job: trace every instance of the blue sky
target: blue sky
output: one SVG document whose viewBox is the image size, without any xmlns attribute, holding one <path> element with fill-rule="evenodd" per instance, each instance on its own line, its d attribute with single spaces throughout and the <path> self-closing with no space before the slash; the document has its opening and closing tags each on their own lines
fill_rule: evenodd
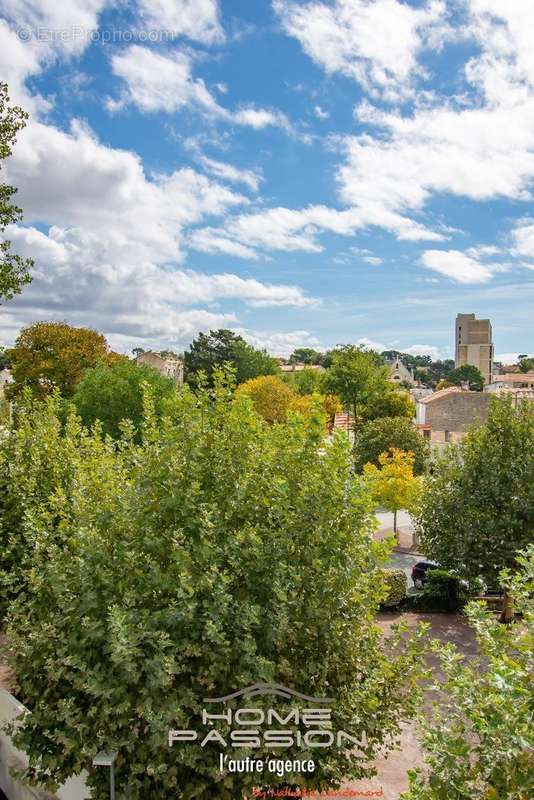
<svg viewBox="0 0 534 800">
<path fill-rule="evenodd" d="M 102 330 L 116 349 L 126 351 L 135 346 L 185 348 L 199 330 L 228 326 L 277 355 L 287 355 L 297 346 L 329 347 L 346 341 L 450 357 L 455 313 L 472 312 L 492 320 L 497 354 L 507 358 L 534 351 L 533 316 L 534 284 L 534 47 L 534 4 L 529 0 L 328 0 L 139 0 L 135 4 L 102 0 L 3 0 L 0 28 L 0 74 L 8 80 L 12 99 L 27 108 L 31 118 L 4 173 L 18 187 L 25 223 L 8 231 L 16 250 L 36 259 L 35 280 L 22 295 L 0 308 L 0 343 L 12 342 L 21 326 L 39 319 L 62 319 Z"/>
</svg>

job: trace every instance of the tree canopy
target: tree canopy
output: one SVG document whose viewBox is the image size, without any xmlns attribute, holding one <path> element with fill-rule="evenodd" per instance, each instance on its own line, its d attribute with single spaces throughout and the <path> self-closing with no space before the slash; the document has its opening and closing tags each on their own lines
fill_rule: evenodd
<svg viewBox="0 0 534 800">
<path fill-rule="evenodd" d="M 176 390 L 176 383 L 171 379 L 161 375 L 158 371 L 145 364 L 140 364 L 127 360 L 121 360 L 111 364 L 101 363 L 87 370 L 75 390 L 73 398 L 77 411 L 85 425 L 91 426 L 99 419 L 103 432 L 117 438 L 121 434 L 121 421 L 128 418 L 139 432 L 143 415 L 143 398 L 144 388 L 149 387 L 154 401 L 156 412 L 161 413 L 164 399 L 172 396 Z"/>
<path fill-rule="evenodd" d="M 358 471 L 362 471 L 365 464 L 370 462 L 378 467 L 380 455 L 394 447 L 399 450 L 412 452 L 414 456 L 414 474 L 419 475 L 425 471 L 429 455 L 429 444 L 408 418 L 400 417 L 383 417 L 366 423 L 358 429 L 355 441 L 355 466 Z"/>
<path fill-rule="evenodd" d="M 373 498 L 377 504 L 394 513 L 394 532 L 397 533 L 397 512 L 403 508 L 413 513 L 420 498 L 421 486 L 420 479 L 414 476 L 414 457 L 413 453 L 391 448 L 389 452 L 382 453 L 378 458 L 379 466 L 369 463 L 364 465 L 363 473 L 365 480 L 369 486 Z"/>
<path fill-rule="evenodd" d="M 338 395 L 345 406 L 353 416 L 356 426 L 362 417 L 386 394 L 392 389 L 388 380 L 389 370 L 383 363 L 378 353 L 360 348 L 352 345 L 347 345 L 332 351 L 332 364 L 325 376 L 324 385 L 326 391 Z"/>
<path fill-rule="evenodd" d="M 419 704 L 416 688 L 420 644 L 397 635 L 385 642 L 373 618 L 385 588 L 380 571 L 388 548 L 372 539 L 373 516 L 364 485 L 353 473 L 350 444 L 339 435 L 324 449 L 322 420 L 306 423 L 297 415 L 285 424 L 265 426 L 244 397 L 234 398 L 230 385 L 218 380 L 214 392 L 184 390 L 173 397 L 163 421 L 157 422 L 148 398 L 139 446 L 126 435 L 119 443 L 86 430 L 73 415 L 62 425 L 56 396 L 20 407 L 18 427 L 0 441 L 0 481 L 8 481 L 0 497 L 16 524 L 23 583 L 10 608 L 8 633 L 22 699 L 33 711 L 18 722 L 13 739 L 31 758 L 25 777 L 52 790 L 60 782 L 88 767 L 94 800 L 108 798 L 107 774 L 90 768 L 96 751 L 117 751 L 116 783 L 130 800 L 192 798 L 202 800 L 248 796 L 258 783 L 255 773 L 220 773 L 217 743 L 202 748 L 200 740 L 166 747 L 170 728 L 202 729 L 203 697 L 223 695 L 259 681 L 281 683 L 309 695 L 333 697 L 332 726 L 366 742 L 363 747 L 314 748 L 314 774 L 286 773 L 282 782 L 319 789 L 370 775 L 374 756 L 383 744 L 389 749 L 401 723 Z M 264 742 L 254 753 L 261 758 L 281 755 Z M 274 699 L 257 696 L 246 701 L 259 709 L 270 706 Z M 284 758 L 303 757 L 295 744 L 284 749 Z M 280 785 L 282 778 L 265 774 L 261 783 Z M 286 715 L 292 706 L 281 699 L 276 711 Z M 228 739 L 229 724 L 216 725 Z M 2 533 L 12 542 L 12 527 Z"/>
<path fill-rule="evenodd" d="M 220 368 L 226 363 L 231 365 L 235 371 L 235 378 L 238 384 L 261 375 L 273 375 L 279 372 L 278 363 L 264 350 L 257 350 L 250 345 L 239 335 L 227 329 L 211 330 L 209 334 L 199 333 L 198 337 L 193 340 L 189 348 L 184 354 L 185 380 L 193 387 L 197 384 L 199 371 L 207 376 L 208 384 L 212 386 L 215 368 Z"/>
<path fill-rule="evenodd" d="M 492 398 L 485 424 L 473 428 L 457 446 L 448 449 L 435 461 L 432 475 L 427 478 L 423 501 L 416 519 L 416 528 L 423 552 L 444 567 L 455 570 L 467 578 L 483 577 L 490 586 L 496 583 L 500 570 L 514 565 L 517 552 L 527 546 L 534 537 L 534 404 L 527 401 L 515 406 L 509 397 Z"/>
<path fill-rule="evenodd" d="M 104 336 L 91 329 L 80 327 L 73 327 L 63 322 L 37 322 L 21 330 L 13 348 L 8 351 L 14 381 L 7 390 L 10 397 L 16 397 L 27 387 L 39 396 L 51 393 L 57 387 L 63 397 L 70 399 L 86 368 L 95 366 L 98 362 L 124 358 L 111 352 Z"/>
<path fill-rule="evenodd" d="M 470 390 L 475 391 L 482 391 L 484 387 L 484 379 L 482 374 L 476 366 L 470 364 L 466 364 L 453 370 L 448 374 L 446 379 L 450 385 L 460 385 L 464 383 L 467 383 Z"/>
<path fill-rule="evenodd" d="M 470 603 L 466 610 L 468 621 L 475 630 L 478 655 L 464 658 L 452 643 L 444 645 L 434 641 L 433 649 L 439 660 L 441 678 L 430 687 L 437 696 L 430 719 L 426 717 L 420 720 L 420 734 L 425 760 L 424 767 L 410 771 L 410 790 L 401 796 L 402 800 L 524 800 L 534 796 L 534 727 L 532 723 L 534 692 L 532 683 L 534 627 L 534 550 L 532 546 L 518 558 L 519 569 L 515 576 L 504 575 L 502 580 L 516 600 L 517 611 L 522 612 L 522 621 L 504 627 L 480 603 Z"/>
<path fill-rule="evenodd" d="M 12 200 L 17 191 L 15 187 L 2 182 L 0 186 L 0 234 L 2 238 L 0 245 L 0 299 L 10 299 L 16 294 L 20 293 L 23 286 L 31 281 L 30 270 L 33 265 L 32 259 L 22 257 L 12 252 L 10 241 L 4 239 L 3 235 L 7 226 L 21 221 L 23 212 Z M 25 127 L 28 116 L 19 106 L 11 106 L 6 83 L 0 81 L 0 170 L 2 161 L 12 155 L 12 148 L 16 141 L 17 134 Z"/>
<path fill-rule="evenodd" d="M 274 375 L 260 376 L 246 381 L 237 388 L 236 393 L 237 397 L 245 395 L 251 399 L 256 412 L 268 422 L 282 422 L 286 420 L 288 412 L 298 396 L 282 379 Z"/>
</svg>

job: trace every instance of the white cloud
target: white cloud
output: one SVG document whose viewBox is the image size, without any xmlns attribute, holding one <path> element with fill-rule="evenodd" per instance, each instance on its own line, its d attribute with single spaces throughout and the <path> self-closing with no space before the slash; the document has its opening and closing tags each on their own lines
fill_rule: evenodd
<svg viewBox="0 0 534 800">
<path fill-rule="evenodd" d="M 111 64 L 114 74 L 126 81 L 127 90 L 121 95 L 120 101 L 108 101 L 108 108 L 113 111 L 131 101 L 143 111 L 150 112 L 161 110 L 171 113 L 185 106 L 195 106 L 207 113 L 221 116 L 225 113 L 207 89 L 203 81 L 192 77 L 192 59 L 190 55 L 177 49 L 169 56 L 160 54 L 146 47 L 134 45 L 112 56 Z"/>
<path fill-rule="evenodd" d="M 262 179 L 262 175 L 257 171 L 238 168 L 233 165 L 210 158 L 200 153 L 198 155 L 198 161 L 206 171 L 218 177 L 233 183 L 240 183 L 244 184 L 254 191 L 258 191 L 259 185 Z"/>
<path fill-rule="evenodd" d="M 0 73 L 9 86 L 11 99 L 18 103 L 34 114 L 49 108 L 49 102 L 38 95 L 30 95 L 23 83 L 30 76 L 39 74 L 41 70 L 61 58 L 66 59 L 80 55 L 91 42 L 91 33 L 98 28 L 98 16 L 107 4 L 107 0 L 42 0 L 38 3 L 21 0 L 3 0 L 0 24 Z"/>
<path fill-rule="evenodd" d="M 514 245 L 512 252 L 513 255 L 518 257 L 533 258 L 534 260 L 534 220 L 530 220 L 526 219 L 519 223 L 513 232 L 512 237 Z"/>
<path fill-rule="evenodd" d="M 381 265 L 384 261 L 380 258 L 375 256 L 371 256 L 366 255 L 362 256 L 362 260 L 366 263 L 374 266 Z"/>
<path fill-rule="evenodd" d="M 236 332 L 243 336 L 250 344 L 257 348 L 265 349 L 274 356 L 287 357 L 297 348 L 302 347 L 310 347 L 316 349 L 323 349 L 318 339 L 308 331 L 304 330 L 291 331 L 287 332 L 257 331 L 252 331 L 242 328 L 235 328 Z"/>
<path fill-rule="evenodd" d="M 421 257 L 421 262 L 424 266 L 441 274 L 459 283 L 466 284 L 485 283 L 493 277 L 494 265 L 484 264 L 463 252 L 456 250 L 427 250 Z"/>
<path fill-rule="evenodd" d="M 324 109 L 319 105 L 315 105 L 314 109 L 314 113 L 317 118 L 321 120 L 324 120 L 329 118 L 330 116 L 329 112 Z"/>
<path fill-rule="evenodd" d="M 443 24 L 446 7 L 442 0 L 431 0 L 420 9 L 396 0 L 336 0 L 331 4 L 316 1 L 300 3 L 289 0 L 274 0 L 273 5 L 286 33 L 298 39 L 305 52 L 320 66 L 330 73 L 340 72 L 357 81 L 371 94 L 394 100 L 410 94 L 413 76 L 421 73 L 417 60 L 418 53 L 424 48 L 436 25 Z"/>
<path fill-rule="evenodd" d="M 415 356 L 420 355 L 429 355 L 434 361 L 442 358 L 442 354 L 440 348 L 431 345 L 419 344 L 415 344 L 411 346 L 406 348 L 402 348 L 402 352 L 408 354 Z"/>
<path fill-rule="evenodd" d="M 210 118 L 223 120 L 229 123 L 260 130 L 269 127 L 277 127 L 304 140 L 306 135 L 297 133 L 285 114 L 275 109 L 258 108 L 252 105 L 244 105 L 232 111 L 220 105 L 202 80 L 193 77 L 193 56 L 184 50 L 175 49 L 171 54 L 162 55 L 149 48 L 138 45 L 132 45 L 111 57 L 112 72 L 124 81 L 124 87 L 117 99 L 108 98 L 106 105 L 109 111 L 115 112 L 132 103 L 142 111 L 149 113 L 161 111 L 171 114 L 187 106 Z"/>
<path fill-rule="evenodd" d="M 138 8 L 142 20 L 146 26 L 159 31 L 171 31 L 175 34 L 181 34 L 191 39 L 207 44 L 224 41 L 224 36 L 219 17 L 219 8 L 217 0 L 138 0 Z"/>
<path fill-rule="evenodd" d="M 346 157 L 337 174 L 341 198 L 348 205 L 366 209 L 373 208 L 383 215 L 394 213 L 404 216 L 421 211 L 434 196 L 453 195 L 481 202 L 504 198 L 520 201 L 531 200 L 534 181 L 534 54 L 530 33 L 534 27 L 534 5 L 526 0 L 506 4 L 493 0 L 465 0 L 470 13 L 469 24 L 460 34 L 476 39 L 480 52 L 467 63 L 465 73 L 471 88 L 458 105 L 454 99 L 439 105 L 435 97 L 431 107 L 416 107 L 412 114 L 404 116 L 399 112 L 384 112 L 366 102 L 359 105 L 355 112 L 359 121 L 380 130 L 380 135 L 348 136 L 340 141 Z M 474 258 L 489 255 L 488 250 L 466 254 Z M 481 280 L 487 273 L 475 266 L 475 273 Z"/>
<path fill-rule="evenodd" d="M 226 237 L 216 230 L 208 228 L 193 231 L 189 237 L 188 242 L 189 246 L 193 249 L 201 252 L 212 253 L 221 253 L 245 259 L 253 260 L 257 260 L 259 257 L 256 251 L 239 242 Z"/>
<path fill-rule="evenodd" d="M 328 231 L 344 236 L 352 236 L 358 231 L 373 225 L 390 230 L 401 240 L 414 241 L 420 240 L 437 241 L 444 239 L 443 235 L 429 230 L 420 224 L 393 212 L 372 206 L 339 210 L 316 204 L 303 209 L 293 209 L 278 207 L 228 218 L 222 228 L 210 228 L 204 235 L 213 241 L 220 236 L 225 240 L 233 240 L 249 248 L 258 248 L 267 250 L 300 251 L 315 253 L 322 252 L 323 247 L 317 237 L 323 231 Z"/>
<path fill-rule="evenodd" d="M 19 197 L 28 223 L 37 222 L 49 228 L 46 235 L 35 227 L 14 227 L 7 232 L 18 252 L 36 259 L 35 281 L 9 304 L 11 324 L 19 326 L 34 319 L 64 319 L 91 325 L 107 333 L 157 343 L 188 339 L 200 329 L 237 323 L 236 314 L 190 307 L 233 299 L 254 306 L 286 305 L 303 307 L 314 303 L 298 287 L 264 283 L 226 273 L 209 275 L 175 267 L 181 260 L 188 227 L 210 217 L 224 215 L 230 207 L 248 202 L 245 197 L 187 167 L 164 175 L 146 176 L 138 155 L 102 145 L 86 127 L 75 121 L 69 133 L 33 121 L 20 135 L 14 154 L 7 164 L 7 178 L 19 187 Z"/>
</svg>

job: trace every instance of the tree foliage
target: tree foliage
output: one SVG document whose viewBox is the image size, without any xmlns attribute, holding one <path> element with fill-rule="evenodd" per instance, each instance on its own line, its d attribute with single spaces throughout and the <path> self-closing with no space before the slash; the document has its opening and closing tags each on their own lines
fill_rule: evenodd
<svg viewBox="0 0 534 800">
<path fill-rule="evenodd" d="M 184 353 L 185 380 L 193 387 L 197 385 L 199 372 L 203 372 L 207 377 L 209 386 L 213 383 L 214 371 L 227 363 L 235 370 L 235 379 L 238 384 L 261 375 L 273 375 L 279 372 L 278 363 L 264 350 L 257 350 L 247 343 L 242 337 L 227 329 L 211 330 L 209 334 L 199 333 L 198 337 L 191 343 L 189 350 Z"/>
<path fill-rule="evenodd" d="M 402 389 L 386 387 L 381 395 L 380 393 L 375 401 L 366 408 L 364 416 L 366 420 L 371 420 L 388 417 L 391 418 L 402 417 L 411 420 L 415 417 L 415 404 L 408 392 Z"/>
<path fill-rule="evenodd" d="M 23 286 L 31 281 L 30 270 L 33 265 L 32 259 L 22 257 L 12 252 L 10 242 L 2 237 L 7 226 L 21 221 L 23 212 L 13 201 L 13 197 L 18 190 L 14 187 L 2 182 L 0 186 L 0 234 L 3 240 L 0 244 L 0 298 L 10 299 L 16 294 L 20 293 Z M 28 116 L 21 107 L 9 105 L 8 87 L 6 83 L 0 81 L 0 162 L 12 155 L 12 148 L 15 143 L 18 132 L 25 127 Z"/>
<path fill-rule="evenodd" d="M 7 351 L 5 347 L 0 346 L 0 370 L 10 367 L 10 359 Z"/>
<path fill-rule="evenodd" d="M 319 351 L 309 348 L 302 347 L 295 349 L 289 358 L 289 363 L 294 364 L 322 365 L 325 358 L 325 354 Z"/>
<path fill-rule="evenodd" d="M 476 366 L 470 364 L 466 364 L 451 371 L 447 377 L 448 384 L 457 385 L 467 383 L 470 390 L 475 391 L 482 391 L 484 387 L 484 379 L 482 374 Z"/>
<path fill-rule="evenodd" d="M 26 387 L 39 396 L 49 394 L 57 387 L 63 397 L 70 399 L 86 368 L 95 366 L 99 361 L 120 360 L 122 357 L 110 352 L 104 336 L 90 329 L 74 327 L 62 322 L 37 322 L 21 330 L 13 348 L 8 351 L 14 382 L 9 386 L 8 393 L 10 397 L 17 397 Z"/>
<path fill-rule="evenodd" d="M 156 370 L 145 364 L 137 364 L 128 360 L 121 360 L 112 364 L 101 363 L 87 370 L 75 390 L 73 398 L 77 411 L 85 425 L 90 426 L 99 420 L 102 427 L 102 431 L 116 438 L 121 434 L 121 422 L 128 418 L 139 432 L 143 416 L 143 387 L 149 387 L 155 404 L 156 412 L 161 415 L 164 399 L 172 396 L 176 390 L 176 385 L 173 380 L 162 375 Z"/>
<path fill-rule="evenodd" d="M 350 345 L 346 345 L 333 351 L 332 358 L 332 364 L 324 379 L 324 387 L 326 391 L 338 395 L 345 406 L 352 415 L 356 425 L 375 403 L 391 390 L 388 378 L 389 372 L 378 353 Z"/>
<path fill-rule="evenodd" d="M 532 541 L 534 534 L 534 405 L 528 402 L 514 406 L 510 398 L 492 398 L 486 423 L 473 428 L 458 445 L 447 450 L 434 464 L 433 474 L 426 480 L 423 501 L 417 514 L 416 527 L 423 552 L 442 566 L 456 571 L 468 579 L 482 577 L 490 586 L 495 584 L 501 569 L 514 564 L 516 553 Z"/>
<path fill-rule="evenodd" d="M 385 644 L 373 618 L 383 591 L 379 572 L 388 548 L 372 540 L 373 517 L 364 485 L 353 474 L 350 447 L 341 435 L 324 449 L 322 421 L 306 425 L 297 415 L 284 425 L 265 426 L 244 397 L 234 398 L 231 387 L 218 381 L 214 393 L 177 392 L 163 421 L 156 423 L 151 404 L 147 401 L 142 443 L 136 446 L 127 434 L 118 444 L 84 428 L 72 415 L 61 438 L 56 397 L 20 410 L 20 426 L 0 443 L 8 473 L 11 507 L 25 508 L 17 523 L 23 529 L 26 586 L 11 605 L 9 631 L 21 700 L 32 709 L 14 732 L 15 743 L 30 755 L 26 777 L 49 788 L 87 767 L 95 800 L 108 798 L 107 775 L 90 767 L 96 751 L 117 751 L 116 784 L 132 800 L 190 798 L 237 798 L 251 795 L 257 775 L 219 772 L 219 744 L 201 746 L 199 741 L 166 746 L 170 728 L 200 728 L 204 696 L 220 696 L 260 681 L 281 683 L 313 696 L 333 696 L 332 727 L 367 739 L 361 748 L 285 749 L 284 758 L 314 757 L 316 769 L 309 779 L 310 789 L 337 786 L 344 778 L 369 776 L 372 758 L 419 702 L 412 681 L 417 677 L 420 643 L 399 636 Z M 56 465 L 44 485 L 17 497 L 18 480 L 37 453 L 33 479 L 44 473 L 44 462 Z M 259 695 L 246 702 L 263 708 L 274 700 Z M 264 745 L 254 752 L 259 758 L 281 754 Z M 283 782 L 300 785 L 302 774 L 288 774 Z M 289 705 L 281 700 L 278 713 L 287 713 Z M 265 783 L 280 782 L 280 778 L 264 775 Z"/>
<path fill-rule="evenodd" d="M 316 369 L 307 368 L 299 371 L 283 374 L 283 378 L 286 383 L 300 395 L 310 395 L 314 393 L 322 391 L 324 383 L 324 373 Z"/>
<path fill-rule="evenodd" d="M 358 429 L 355 444 L 355 465 L 357 470 L 361 471 L 366 463 L 372 463 L 379 467 L 379 458 L 382 453 L 387 452 L 392 448 L 413 453 L 414 459 L 414 474 L 419 475 L 425 471 L 429 455 L 429 444 L 414 426 L 411 421 L 403 417 L 385 417 L 367 422 Z"/>
<path fill-rule="evenodd" d="M 391 448 L 389 452 L 381 454 L 378 459 L 379 467 L 370 463 L 364 465 L 363 472 L 366 481 L 370 488 L 371 494 L 377 504 L 394 513 L 394 531 L 397 532 L 396 523 L 396 515 L 399 510 L 404 509 L 413 512 L 417 506 L 420 497 L 421 487 L 421 480 L 414 476 L 414 457 L 413 453 Z"/>
<path fill-rule="evenodd" d="M 237 388 L 236 393 L 237 397 L 245 395 L 251 399 L 255 410 L 262 418 L 271 423 L 285 421 L 289 411 L 298 396 L 282 379 L 274 375 L 256 377 L 246 381 Z"/>
<path fill-rule="evenodd" d="M 534 726 L 532 722 L 534 699 L 533 675 L 534 609 L 534 550 L 532 546 L 525 554 L 518 557 L 520 569 L 514 577 L 507 573 L 503 579 L 523 616 L 521 622 L 503 627 L 480 603 L 471 603 L 467 608 L 467 617 L 476 634 L 478 655 L 464 658 L 452 643 L 444 645 L 434 641 L 433 649 L 439 658 L 443 678 L 431 688 L 438 694 L 431 719 L 422 719 L 420 733 L 425 755 L 425 767 L 410 772 L 410 790 L 401 796 L 405 800 L 528 800 L 534 796 Z"/>
</svg>

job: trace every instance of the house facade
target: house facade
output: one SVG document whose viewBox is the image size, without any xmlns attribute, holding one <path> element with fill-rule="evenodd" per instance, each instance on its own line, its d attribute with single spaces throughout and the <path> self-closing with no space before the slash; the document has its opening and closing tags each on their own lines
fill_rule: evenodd
<svg viewBox="0 0 534 800">
<path fill-rule="evenodd" d="M 441 445 L 451 442 L 459 442 L 473 423 L 477 421 L 485 422 L 492 394 L 481 392 L 474 392 L 454 386 L 438 391 L 416 401 L 416 425 L 422 433 L 432 444 Z"/>
<path fill-rule="evenodd" d="M 136 364 L 145 364 L 157 370 L 160 374 L 173 380 L 178 386 L 183 384 L 184 371 L 183 362 L 179 357 L 163 355 L 157 352 L 148 351 L 139 355 L 136 359 Z"/>
</svg>

